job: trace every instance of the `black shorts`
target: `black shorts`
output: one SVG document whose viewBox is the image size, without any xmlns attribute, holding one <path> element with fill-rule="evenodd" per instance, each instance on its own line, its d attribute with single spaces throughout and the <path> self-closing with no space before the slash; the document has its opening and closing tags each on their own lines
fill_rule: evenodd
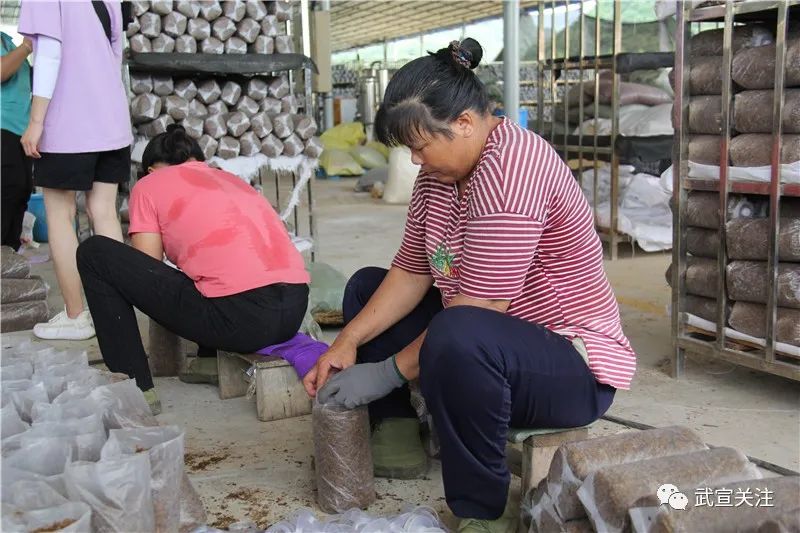
<svg viewBox="0 0 800 533">
<path fill-rule="evenodd" d="M 35 185 L 39 187 L 64 190 L 81 191 L 91 190 L 94 182 L 117 184 L 129 182 L 131 167 L 131 150 L 129 146 L 119 149 L 100 152 L 72 153 L 50 153 L 40 152 L 42 158 L 34 160 L 33 176 Z"/>
</svg>

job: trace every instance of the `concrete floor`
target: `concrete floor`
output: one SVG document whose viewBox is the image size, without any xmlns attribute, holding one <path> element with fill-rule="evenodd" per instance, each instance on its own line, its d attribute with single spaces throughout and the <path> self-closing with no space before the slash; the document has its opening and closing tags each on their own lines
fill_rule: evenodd
<svg viewBox="0 0 800 533">
<path fill-rule="evenodd" d="M 685 377 L 676 381 L 669 377 L 671 343 L 668 310 L 670 294 L 663 274 L 670 261 L 670 255 L 637 253 L 634 258 L 629 257 L 605 264 L 619 302 L 625 331 L 639 355 L 639 366 L 631 391 L 619 391 L 609 414 L 654 426 L 685 425 L 699 432 L 709 444 L 737 447 L 747 454 L 795 470 L 800 470 L 800 386 L 795 382 L 689 354 Z M 218 400 L 216 387 L 184 384 L 173 378 L 155 380 L 165 409 L 159 421 L 185 427 L 188 468 L 209 512 L 209 523 L 223 526 L 248 517 L 264 527 L 286 517 L 297 508 L 314 506 L 311 429 L 309 417 L 266 423 L 257 421 L 253 399 Z M 388 266 L 401 238 L 406 206 L 388 206 L 363 194 L 354 194 L 352 180 L 318 181 L 314 187 L 318 250 L 317 259 L 329 263 L 347 275 L 366 265 Z M 426 479 L 413 482 L 375 480 L 379 499 L 370 510 L 375 513 L 398 513 L 410 504 L 431 505 L 451 526 L 455 523 L 444 502 L 439 463 L 434 463 Z M 621 431 L 625 427 L 603 421 L 593 425 L 592 434 L 599 435 Z M 34 266 L 34 272 L 44 276 L 56 288 L 51 262 Z M 57 290 L 52 291 L 50 301 L 53 310 L 63 306 Z M 95 340 L 84 343 L 92 354 L 98 354 Z M 325 340 L 333 340 L 336 332 L 328 329 Z"/>
</svg>

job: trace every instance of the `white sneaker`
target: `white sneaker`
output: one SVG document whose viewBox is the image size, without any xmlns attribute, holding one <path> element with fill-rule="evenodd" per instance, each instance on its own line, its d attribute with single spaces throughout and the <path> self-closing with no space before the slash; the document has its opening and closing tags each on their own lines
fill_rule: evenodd
<svg viewBox="0 0 800 533">
<path fill-rule="evenodd" d="M 89 310 L 84 311 L 75 318 L 69 318 L 65 310 L 59 313 L 46 323 L 35 324 L 33 332 L 36 337 L 47 340 L 86 340 L 95 336 L 95 331 Z"/>
</svg>

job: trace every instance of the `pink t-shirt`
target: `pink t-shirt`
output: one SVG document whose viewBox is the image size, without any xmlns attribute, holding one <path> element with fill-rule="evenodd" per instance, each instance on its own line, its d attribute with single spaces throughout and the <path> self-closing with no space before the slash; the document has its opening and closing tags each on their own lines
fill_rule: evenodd
<svg viewBox="0 0 800 533">
<path fill-rule="evenodd" d="M 548 328 L 570 339 L 580 337 L 588 350 L 588 365 L 598 381 L 622 389 L 628 389 L 636 368 L 636 355 L 622 330 L 617 303 L 603 268 L 602 246 L 594 227 L 593 214 L 577 182 L 566 165 L 542 138 L 505 119 L 490 135 L 479 161 L 470 178 L 463 196 L 459 197 L 456 185 L 444 184 L 423 173 L 417 178 L 411 200 L 402 245 L 392 265 L 417 274 L 431 274 L 442 294 L 445 307 L 458 294 L 478 299 L 511 300 L 507 314 Z"/>
<path fill-rule="evenodd" d="M 56 1 L 22 0 L 20 10 L 18 32 L 31 38 L 35 47 L 39 34 L 61 41 L 61 61 L 54 92 L 47 111 L 39 147 L 40 151 L 54 153 L 79 153 L 115 150 L 128 146 L 132 141 L 131 124 L 126 91 L 122 81 L 122 51 L 123 41 L 121 5 L 119 1 L 104 1 L 110 16 L 112 34 L 110 42 L 104 32 L 103 27 L 90 1 Z"/>
<path fill-rule="evenodd" d="M 277 283 L 302 284 L 310 281 L 303 259 L 294 246 L 280 218 L 262 195 L 233 174 L 208 167 L 204 162 L 189 162 L 157 170 L 139 181 L 132 189 L 130 201 L 130 233 L 157 233 L 161 235 L 166 257 L 195 282 L 197 288 L 205 297 L 222 297 Z"/>
</svg>

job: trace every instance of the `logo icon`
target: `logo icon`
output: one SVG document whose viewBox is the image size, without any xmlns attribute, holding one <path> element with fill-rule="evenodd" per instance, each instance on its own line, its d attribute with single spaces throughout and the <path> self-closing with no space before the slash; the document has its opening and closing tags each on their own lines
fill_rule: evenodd
<svg viewBox="0 0 800 533">
<path fill-rule="evenodd" d="M 688 505 L 688 497 L 684 494 L 673 484 L 663 484 L 657 489 L 657 494 L 660 504 L 664 505 L 665 504 L 669 505 L 672 509 L 679 510 L 685 510 Z"/>
</svg>

